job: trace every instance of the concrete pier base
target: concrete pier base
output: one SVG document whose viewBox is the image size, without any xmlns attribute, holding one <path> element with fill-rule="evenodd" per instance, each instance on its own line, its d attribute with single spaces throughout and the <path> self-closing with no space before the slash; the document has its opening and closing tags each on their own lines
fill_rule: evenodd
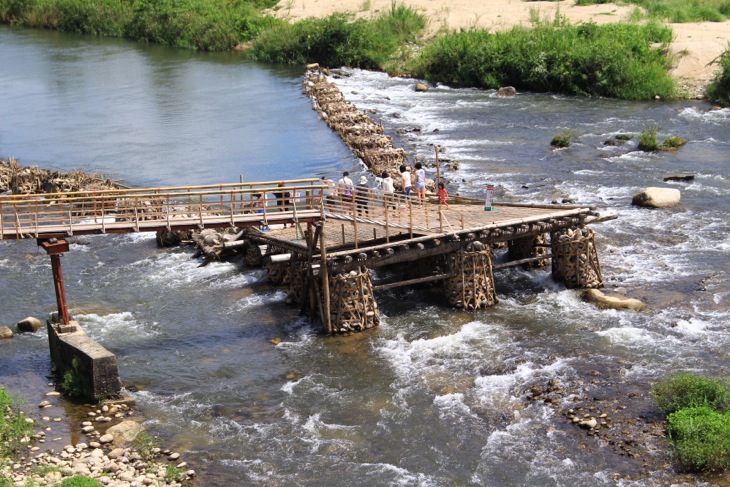
<svg viewBox="0 0 730 487">
<path fill-rule="evenodd" d="M 96 402 L 118 396 L 121 390 L 121 384 L 115 355 L 87 336 L 76 321 L 71 320 L 68 325 L 58 324 L 47 320 L 47 326 L 50 352 L 57 377 L 63 381 L 65 376 L 70 373 L 74 390 L 66 392 L 84 399 Z"/>
</svg>

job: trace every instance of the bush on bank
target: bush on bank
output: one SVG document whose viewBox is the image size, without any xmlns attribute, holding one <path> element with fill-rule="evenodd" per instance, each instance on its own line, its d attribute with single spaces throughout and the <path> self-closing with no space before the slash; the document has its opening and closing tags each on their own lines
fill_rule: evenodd
<svg viewBox="0 0 730 487">
<path fill-rule="evenodd" d="M 539 21 L 530 28 L 516 27 L 506 32 L 491 33 L 477 30 L 461 31 L 440 36 L 426 46 L 412 67 L 415 75 L 433 81 L 440 81 L 452 86 L 490 88 L 511 85 L 519 89 L 540 92 L 556 92 L 574 95 L 594 95 L 637 100 L 657 97 L 671 98 L 675 97 L 675 83 L 668 74 L 669 60 L 663 51 L 673 35 L 670 29 L 651 22 L 644 25 L 623 23 L 602 25 L 593 24 L 571 25 L 560 19 L 551 22 Z"/>
<path fill-rule="evenodd" d="M 0 0 L 0 22 L 27 27 L 56 29 L 74 33 L 127 38 L 190 49 L 212 51 L 229 50 L 240 42 L 250 40 L 279 21 L 261 14 L 261 10 L 274 4 L 274 0 L 220 0 L 216 1 L 198 0 Z"/>
<path fill-rule="evenodd" d="M 713 82 L 707 89 L 707 95 L 708 99 L 725 107 L 730 107 L 730 44 L 728 48 L 719 58 L 720 69 Z"/>
<path fill-rule="evenodd" d="M 406 43 L 415 41 L 425 28 L 427 19 L 410 7 L 392 5 L 391 10 L 384 13 L 373 21 L 353 20 L 347 14 L 335 14 L 323 19 L 307 19 L 291 24 L 280 24 L 261 34 L 253 43 L 252 55 L 255 59 L 266 62 L 284 64 L 302 64 L 317 62 L 325 66 L 334 67 L 345 66 L 375 70 L 382 70 L 388 65 L 395 52 Z"/>
<path fill-rule="evenodd" d="M 657 405 L 667 416 L 669 437 L 672 442 L 672 456 L 678 466 L 684 470 L 694 472 L 709 470 L 717 471 L 730 467 L 730 388 L 730 384 L 726 381 L 704 377 L 682 372 L 666 378 L 655 385 L 652 392 Z"/>
</svg>

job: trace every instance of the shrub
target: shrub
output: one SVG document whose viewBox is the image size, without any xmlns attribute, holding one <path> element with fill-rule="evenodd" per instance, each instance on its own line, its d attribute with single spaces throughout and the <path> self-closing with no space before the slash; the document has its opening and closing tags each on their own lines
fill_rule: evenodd
<svg viewBox="0 0 730 487">
<path fill-rule="evenodd" d="M 559 148 L 563 148 L 568 147 L 572 144 L 572 140 L 577 132 L 573 129 L 564 129 L 562 134 L 555 135 L 551 141 L 551 146 Z"/>
<path fill-rule="evenodd" d="M 84 476 L 75 476 L 64 479 L 57 487 L 103 487 L 102 483 L 94 479 Z"/>
<path fill-rule="evenodd" d="M 654 386 L 652 393 L 655 401 L 659 408 L 666 414 L 670 414 L 685 408 L 707 407 L 719 411 L 725 411 L 730 405 L 730 393 L 727 381 L 708 378 L 684 372 L 680 372 L 661 381 Z"/>
<path fill-rule="evenodd" d="M 573 26 L 558 18 L 552 22 L 538 21 L 531 28 L 517 27 L 505 32 L 491 33 L 479 30 L 463 31 L 441 35 L 423 49 L 411 68 L 415 76 L 434 82 L 440 81 L 453 86 L 467 86 L 492 89 L 510 85 L 524 91 L 557 92 L 575 95 L 594 95 L 632 99 L 672 98 L 675 94 L 675 85 L 668 73 L 669 61 L 662 49 L 672 38 L 671 30 L 652 22 L 643 25 L 626 23 L 601 25 L 590 23 Z"/>
<path fill-rule="evenodd" d="M 720 65 L 720 69 L 712 83 L 707 90 L 707 97 L 712 101 L 726 107 L 730 107 L 730 43 L 728 48 L 720 57 L 718 61 Z"/>
<path fill-rule="evenodd" d="M 329 67 L 347 66 L 368 69 L 382 69 L 388 62 L 390 58 L 403 43 L 414 39 L 426 26 L 425 18 L 413 10 L 405 7 L 393 7 L 390 12 L 384 14 L 373 22 L 362 20 L 353 20 L 350 16 L 339 13 L 323 19 L 308 19 L 292 24 L 281 24 L 261 34 L 253 43 L 253 57 L 260 61 L 284 64 L 305 64 L 311 62 L 316 62 Z"/>
<path fill-rule="evenodd" d="M 62 382 L 59 387 L 71 398 L 81 398 L 86 394 L 88 387 L 87 382 L 80 368 L 78 359 L 74 357 L 71 363 L 71 368 L 64 373 Z"/>
<path fill-rule="evenodd" d="M 676 462 L 681 468 L 691 471 L 713 470 L 722 469 L 730 465 L 730 415 L 716 411 L 709 406 L 683 408 L 668 416 L 668 434 L 673 443 L 673 455 Z"/>
<path fill-rule="evenodd" d="M 638 149 L 647 152 L 654 152 L 659 150 L 659 144 L 657 140 L 657 127 L 652 127 L 652 128 L 644 130 L 640 133 L 639 138 Z"/>
</svg>

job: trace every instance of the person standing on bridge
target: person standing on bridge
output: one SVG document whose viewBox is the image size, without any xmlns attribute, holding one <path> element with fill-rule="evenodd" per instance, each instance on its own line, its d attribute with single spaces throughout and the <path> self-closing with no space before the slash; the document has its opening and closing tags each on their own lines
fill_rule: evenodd
<svg viewBox="0 0 730 487">
<path fill-rule="evenodd" d="M 422 164 L 420 161 L 415 163 L 416 185 L 416 190 L 418 205 L 421 206 L 425 204 L 426 198 L 426 178 L 425 171 L 422 166 Z"/>
<path fill-rule="evenodd" d="M 290 201 L 291 193 L 288 191 L 280 190 L 280 191 L 272 193 L 276 200 L 276 204 L 280 211 L 286 212 L 291 210 L 291 199 Z M 285 182 L 281 182 L 276 186 L 282 189 L 285 185 Z M 288 227 L 284 223 L 284 228 Z"/>
<path fill-rule="evenodd" d="M 349 172 L 345 171 L 342 178 L 338 182 L 338 190 L 339 194 L 342 204 L 343 208 L 348 208 L 352 209 L 353 203 L 354 189 L 354 184 L 352 180 L 349 176 Z"/>
<path fill-rule="evenodd" d="M 400 166 L 401 180 L 405 204 L 406 208 L 410 208 L 410 196 L 412 187 L 411 176 L 408 166 L 402 165 Z"/>
<path fill-rule="evenodd" d="M 356 194 L 357 215 L 360 216 L 363 214 L 366 216 L 369 216 L 369 207 L 368 203 L 370 191 L 368 187 L 368 181 L 365 176 L 361 176 L 358 184 L 355 190 Z"/>
<path fill-rule="evenodd" d="M 387 212 L 391 206 L 394 210 L 396 209 L 395 194 L 394 196 L 395 191 L 393 179 L 390 176 L 387 171 L 383 171 L 382 176 L 379 182 L 381 191 L 382 191 L 384 211 Z"/>
</svg>

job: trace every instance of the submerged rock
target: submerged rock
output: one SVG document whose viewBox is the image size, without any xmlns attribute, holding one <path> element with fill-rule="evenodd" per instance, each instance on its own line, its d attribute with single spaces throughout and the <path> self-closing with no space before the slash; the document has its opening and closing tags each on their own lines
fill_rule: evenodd
<svg viewBox="0 0 730 487">
<path fill-rule="evenodd" d="M 590 289 L 583 292 L 581 296 L 583 300 L 590 302 L 601 308 L 620 309 L 629 309 L 639 311 L 643 309 L 645 305 L 642 301 L 635 299 L 618 296 L 608 296 L 596 289 Z"/>
</svg>

